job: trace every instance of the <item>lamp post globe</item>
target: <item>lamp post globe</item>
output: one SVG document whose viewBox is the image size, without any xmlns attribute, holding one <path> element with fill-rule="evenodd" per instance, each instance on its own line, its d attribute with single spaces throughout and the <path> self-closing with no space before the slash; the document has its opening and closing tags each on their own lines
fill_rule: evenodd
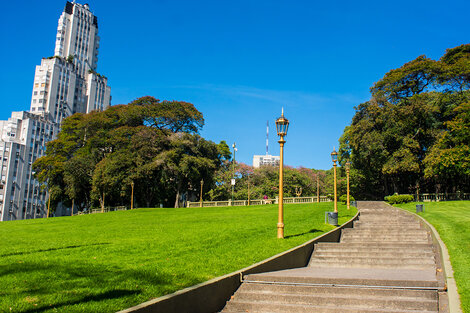
<svg viewBox="0 0 470 313">
<path fill-rule="evenodd" d="M 284 233 L 283 210 L 283 150 L 285 142 L 284 136 L 287 136 L 287 133 L 289 125 L 289 120 L 284 117 L 283 108 L 281 116 L 275 122 L 276 126 L 277 134 L 280 138 L 279 142 L 280 146 L 280 154 L 279 177 L 279 197 L 278 208 L 279 206 L 278 215 L 278 222 L 277 227 L 278 231 L 277 238 L 284 238 Z"/>
</svg>

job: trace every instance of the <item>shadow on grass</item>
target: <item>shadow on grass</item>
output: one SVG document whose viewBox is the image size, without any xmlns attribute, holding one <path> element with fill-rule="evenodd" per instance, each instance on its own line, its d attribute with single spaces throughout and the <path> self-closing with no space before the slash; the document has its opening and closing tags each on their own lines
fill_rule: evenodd
<svg viewBox="0 0 470 313">
<path fill-rule="evenodd" d="M 60 308 L 60 307 L 86 303 L 88 302 L 99 301 L 114 299 L 128 296 L 132 296 L 141 293 L 140 291 L 134 290 L 116 289 L 118 290 L 112 290 L 108 291 L 98 294 L 86 296 L 74 301 L 67 301 L 60 303 L 55 304 L 51 306 L 44 306 L 39 308 L 29 309 L 21 312 L 27 313 L 38 312 L 43 312 L 48 310 L 52 310 L 55 308 Z"/>
<path fill-rule="evenodd" d="M 202 282 L 203 278 L 182 274 L 177 275 L 153 268 L 137 269 L 127 269 L 111 268 L 106 266 L 89 263 L 69 265 L 51 262 L 47 264 L 40 262 L 31 262 L 27 263 L 17 263 L 6 266 L 0 266 L 0 283 L 2 275 L 10 274 L 15 278 L 10 280 L 6 283 L 21 280 L 21 293 L 14 289 L 14 283 L 1 292 L 7 302 L 11 301 L 12 305 L 20 305 L 20 298 L 35 297 L 40 299 L 47 298 L 52 300 L 41 300 L 37 307 L 24 307 L 16 312 L 52 312 L 56 310 L 64 312 L 74 311 L 93 312 L 99 312 L 107 308 L 118 307 L 125 303 L 133 304 L 136 298 L 149 293 L 149 290 L 154 290 L 152 297 L 156 297 L 174 292 L 185 287 Z M 55 294 L 59 291 L 63 296 L 55 301 L 49 296 Z M 4 307 L 0 306 L 0 312 L 8 311 Z M 136 289 L 127 287 L 135 283 Z M 90 287 L 96 291 L 89 291 Z M 114 286 L 115 290 L 108 289 Z M 68 292 L 64 296 L 63 292 Z"/>
<path fill-rule="evenodd" d="M 16 256 L 20 255 L 24 255 L 36 253 L 46 252 L 60 250 L 71 249 L 83 247 L 106 245 L 111 244 L 109 243 L 94 243 L 96 244 L 82 245 L 72 245 L 63 247 L 55 248 L 44 249 L 31 251 L 20 252 L 8 253 L 0 255 L 0 257 Z"/>
<path fill-rule="evenodd" d="M 291 235 L 283 237 L 285 238 L 285 239 L 297 237 L 312 233 L 320 232 L 324 232 L 323 230 L 313 229 L 312 229 L 307 232 L 302 233 L 298 234 Z"/>
</svg>

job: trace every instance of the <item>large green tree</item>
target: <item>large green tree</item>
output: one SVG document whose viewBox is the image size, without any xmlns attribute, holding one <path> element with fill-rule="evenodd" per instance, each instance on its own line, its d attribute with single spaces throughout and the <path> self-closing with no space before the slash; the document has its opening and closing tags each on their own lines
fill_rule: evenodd
<svg viewBox="0 0 470 313">
<path fill-rule="evenodd" d="M 163 101 L 147 96 L 138 99 L 127 105 L 112 106 L 101 112 L 95 111 L 88 114 L 75 114 L 65 119 L 57 139 L 48 143 L 45 156 L 37 160 L 33 165 L 38 180 L 48 189 L 53 204 L 62 203 L 67 206 L 73 201 L 79 209 L 89 208 L 97 205 L 103 207 L 129 204 L 132 182 L 135 188 L 135 198 L 140 205 L 153 206 L 160 204 L 169 205 L 172 197 L 178 206 L 181 195 L 191 191 L 202 178 L 209 185 L 213 184 L 214 172 L 221 167 L 227 155 L 228 147 L 205 140 L 197 134 L 204 124 L 203 116 L 191 103 L 176 101 Z"/>
<path fill-rule="evenodd" d="M 463 45 L 449 50 L 437 61 L 421 56 L 397 69 L 391 70 L 371 88 L 371 99 L 357 106 L 351 125 L 346 128 L 340 140 L 340 150 L 341 156 L 352 160 L 358 183 L 355 192 L 367 198 L 377 198 L 397 192 L 402 193 L 449 191 L 457 189 L 468 189 L 468 163 L 465 156 L 470 143 L 468 140 L 469 128 L 465 126 L 465 114 L 468 110 L 470 79 L 470 45 Z"/>
</svg>

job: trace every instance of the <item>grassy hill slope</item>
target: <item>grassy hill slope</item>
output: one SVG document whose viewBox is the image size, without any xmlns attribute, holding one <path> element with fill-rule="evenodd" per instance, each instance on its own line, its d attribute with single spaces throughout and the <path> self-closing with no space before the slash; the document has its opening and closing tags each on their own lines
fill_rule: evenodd
<svg viewBox="0 0 470 313">
<path fill-rule="evenodd" d="M 327 231 L 334 227 L 324 224 L 324 211 L 332 211 L 332 203 L 285 205 L 285 240 L 277 240 L 277 205 L 243 207 L 159 209 L 143 209 L 68 217 L 6 222 L 0 223 L 0 312 L 114 312 L 242 268 L 298 245 Z M 340 223 L 344 223 L 356 213 L 354 207 L 349 211 L 340 205 Z"/>
</svg>

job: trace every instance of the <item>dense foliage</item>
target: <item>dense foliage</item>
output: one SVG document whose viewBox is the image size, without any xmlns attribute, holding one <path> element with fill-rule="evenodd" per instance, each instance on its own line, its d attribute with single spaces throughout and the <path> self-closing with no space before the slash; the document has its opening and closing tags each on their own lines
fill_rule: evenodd
<svg viewBox="0 0 470 313">
<path fill-rule="evenodd" d="M 414 201 L 414 197 L 411 195 L 401 195 L 395 194 L 397 195 L 393 195 L 384 197 L 384 200 L 391 204 L 397 204 L 408 203 Z"/>
<path fill-rule="evenodd" d="M 64 120 L 61 131 L 57 139 L 47 144 L 46 156 L 38 159 L 33 165 L 36 177 L 48 188 L 53 206 L 61 203 L 70 206 L 73 199 L 75 206 L 81 209 L 97 206 L 129 205 L 132 182 L 135 187 L 134 193 L 137 203 L 148 207 L 162 204 L 166 206 L 178 206 L 182 197 L 195 190 L 202 178 L 211 185 L 214 174 L 230 157 L 227 145 L 222 142 L 218 145 L 201 137 L 197 133 L 204 124 L 203 115 L 190 103 L 175 101 L 161 101 L 148 96 L 136 100 L 127 105 L 112 106 L 102 112 L 92 112 L 88 114 L 75 114 Z"/>
<path fill-rule="evenodd" d="M 354 167 L 354 178 L 357 183 L 353 192 L 363 198 L 378 198 L 395 193 L 440 192 L 470 192 L 470 43 L 449 50 L 437 61 L 421 56 L 397 69 L 391 70 L 371 88 L 372 96 L 370 100 L 357 106 L 351 125 L 346 127 L 340 141 L 340 156 L 342 162 L 350 158 Z"/>
<path fill-rule="evenodd" d="M 277 197 L 279 193 L 279 167 L 267 166 L 263 166 L 259 168 L 254 168 L 243 163 L 236 163 L 234 169 L 231 166 L 223 167 L 215 174 L 215 184 L 214 188 L 210 190 L 204 199 L 209 200 L 226 200 L 231 198 L 231 178 L 236 177 L 236 184 L 234 188 L 234 199 L 247 200 L 249 192 L 250 199 L 263 199 L 264 195 L 271 199 Z M 284 197 L 290 197 L 303 196 L 317 196 L 317 181 L 321 197 L 333 193 L 333 170 L 318 170 L 301 167 L 295 168 L 288 166 L 284 166 Z M 344 170 L 341 167 L 337 172 L 338 199 L 341 194 L 346 194 L 346 179 Z"/>
</svg>

